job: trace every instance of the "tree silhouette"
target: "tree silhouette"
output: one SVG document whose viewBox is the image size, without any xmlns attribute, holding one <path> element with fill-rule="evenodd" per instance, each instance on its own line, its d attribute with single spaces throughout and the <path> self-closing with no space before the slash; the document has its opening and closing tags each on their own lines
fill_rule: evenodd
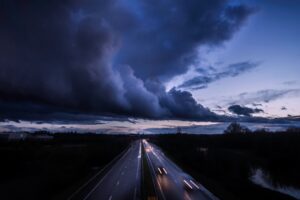
<svg viewBox="0 0 300 200">
<path fill-rule="evenodd" d="M 247 127 L 243 126 L 236 122 L 232 122 L 227 128 L 224 132 L 226 134 L 243 134 L 251 132 Z"/>
</svg>

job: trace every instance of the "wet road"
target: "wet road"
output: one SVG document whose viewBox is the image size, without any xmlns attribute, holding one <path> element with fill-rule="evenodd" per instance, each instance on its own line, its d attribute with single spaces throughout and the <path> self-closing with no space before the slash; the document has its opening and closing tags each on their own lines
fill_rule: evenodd
<svg viewBox="0 0 300 200">
<path fill-rule="evenodd" d="M 175 164 L 169 159 L 165 156 L 161 149 L 143 139 L 143 145 L 145 149 L 146 155 L 151 169 L 152 177 L 156 186 L 156 191 L 159 196 L 159 199 L 166 200 L 216 200 L 219 199 L 211 193 L 199 183 L 190 176 L 184 172 Z M 164 173 L 162 169 L 166 169 Z M 160 171 L 164 174 L 160 174 L 159 170 Z"/>
<path fill-rule="evenodd" d="M 107 166 L 108 169 L 102 177 L 98 180 L 94 181 L 85 188 L 83 187 L 82 191 L 79 189 L 77 193 L 68 199 L 71 200 L 138 200 L 142 199 L 141 194 L 142 172 L 141 167 L 142 169 L 142 148 L 144 148 L 145 156 L 149 165 L 151 175 L 156 193 L 159 200 L 219 200 L 215 196 L 189 175 L 181 170 L 178 166 L 165 156 L 161 149 L 153 144 L 150 143 L 145 140 L 138 140 L 140 141 L 133 142 L 126 152 L 119 156 L 121 158 L 116 158 L 114 164 Z"/>
<path fill-rule="evenodd" d="M 137 200 L 141 199 L 141 147 L 142 149 L 141 140 L 136 142 L 132 143 L 131 147 L 124 154 L 109 170 L 89 191 L 82 199 L 85 200 Z"/>
</svg>

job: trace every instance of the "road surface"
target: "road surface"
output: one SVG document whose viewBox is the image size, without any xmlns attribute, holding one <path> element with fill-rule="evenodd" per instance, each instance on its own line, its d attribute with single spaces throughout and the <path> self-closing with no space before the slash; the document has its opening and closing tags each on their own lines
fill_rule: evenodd
<svg viewBox="0 0 300 200">
<path fill-rule="evenodd" d="M 141 200 L 141 150 L 142 146 L 141 141 L 135 141 L 131 146 L 124 154 L 108 171 L 97 183 L 90 187 L 88 192 L 84 196 L 80 193 L 81 191 L 75 192 L 79 194 L 72 195 L 74 196 L 68 199 L 98 200 Z M 77 197 L 80 196 L 80 198 Z"/>
<path fill-rule="evenodd" d="M 216 197 L 190 176 L 182 171 L 180 168 L 164 155 L 164 153 L 156 146 L 150 143 L 143 139 L 143 145 L 145 149 L 146 154 L 145 154 L 149 164 L 150 170 L 156 189 L 159 199 L 166 200 L 217 200 L 218 198 Z M 163 168 L 165 169 L 167 174 L 163 173 L 162 176 L 159 172 L 158 168 L 162 169 Z"/>
<path fill-rule="evenodd" d="M 87 185 L 87 187 L 83 187 L 74 193 L 69 200 L 138 200 L 142 199 L 141 194 L 141 184 L 142 180 L 141 171 L 141 164 L 142 148 L 144 148 L 147 161 L 149 163 L 150 171 L 157 196 L 159 200 L 218 200 L 218 198 L 216 197 L 190 176 L 182 171 L 180 168 L 165 156 L 161 149 L 154 145 L 149 143 L 145 140 L 140 140 L 131 144 L 127 151 L 117 160 L 112 165 L 107 167 L 108 169 L 101 179 L 90 181 L 92 183 Z M 160 174 L 158 168 L 166 170 L 165 174 Z M 188 182 L 185 185 L 184 181 Z"/>
</svg>

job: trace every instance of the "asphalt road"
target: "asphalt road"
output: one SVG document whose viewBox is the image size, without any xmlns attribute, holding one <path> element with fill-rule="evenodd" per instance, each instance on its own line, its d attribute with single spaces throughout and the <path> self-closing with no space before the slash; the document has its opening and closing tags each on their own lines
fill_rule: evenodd
<svg viewBox="0 0 300 200">
<path fill-rule="evenodd" d="M 159 199 L 166 200 L 217 200 L 218 198 L 216 197 L 193 178 L 184 172 L 175 164 L 169 159 L 165 156 L 161 149 L 143 139 L 143 145 L 145 149 L 147 159 L 149 163 L 151 172 Z M 162 169 L 163 168 L 165 169 L 167 174 L 160 174 L 158 168 Z M 186 180 L 187 184 L 184 182 Z"/>
<path fill-rule="evenodd" d="M 141 147 L 142 149 L 141 140 L 133 143 L 127 151 L 110 169 L 96 185 L 85 195 L 84 200 L 137 200 L 141 199 Z"/>
</svg>

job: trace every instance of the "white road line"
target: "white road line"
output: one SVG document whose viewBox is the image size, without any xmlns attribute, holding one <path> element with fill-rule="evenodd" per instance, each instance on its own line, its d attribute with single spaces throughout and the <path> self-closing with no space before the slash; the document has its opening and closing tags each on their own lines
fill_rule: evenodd
<svg viewBox="0 0 300 200">
<path fill-rule="evenodd" d="M 72 199 L 75 195 L 87 185 L 93 180 L 101 173 L 105 170 L 103 169 L 107 169 L 105 168 L 110 165 L 110 164 L 114 162 L 114 161 L 117 157 L 116 156 L 113 160 L 104 167 L 91 178 L 80 187 L 68 198 L 68 200 Z M 129 150 L 128 148 L 127 152 L 120 158 L 118 159 L 122 159 L 125 154 L 127 154 L 127 153 Z"/>
<path fill-rule="evenodd" d="M 118 186 L 120 182 L 119 183 L 119 179 L 116 184 Z"/>
<path fill-rule="evenodd" d="M 100 184 L 112 170 L 116 164 L 113 166 L 112 167 L 103 177 L 96 185 L 85 197 L 83 200 L 86 200 L 97 188 Z M 119 160 L 119 161 L 124 159 L 125 155 L 127 155 L 130 151 L 131 147 Z"/>
<path fill-rule="evenodd" d="M 141 145 L 140 143 L 139 150 L 138 163 L 136 177 L 137 182 L 138 181 L 138 177 L 140 165 L 141 153 Z"/>
<path fill-rule="evenodd" d="M 112 200 L 112 195 L 110 195 L 109 200 Z"/>
<path fill-rule="evenodd" d="M 140 169 L 141 154 L 141 142 L 139 143 L 139 147 L 138 160 L 137 161 L 138 163 L 136 177 L 136 183 L 138 183 L 138 176 Z M 134 200 L 136 200 L 137 193 L 137 189 L 135 186 L 134 196 Z"/>
</svg>

